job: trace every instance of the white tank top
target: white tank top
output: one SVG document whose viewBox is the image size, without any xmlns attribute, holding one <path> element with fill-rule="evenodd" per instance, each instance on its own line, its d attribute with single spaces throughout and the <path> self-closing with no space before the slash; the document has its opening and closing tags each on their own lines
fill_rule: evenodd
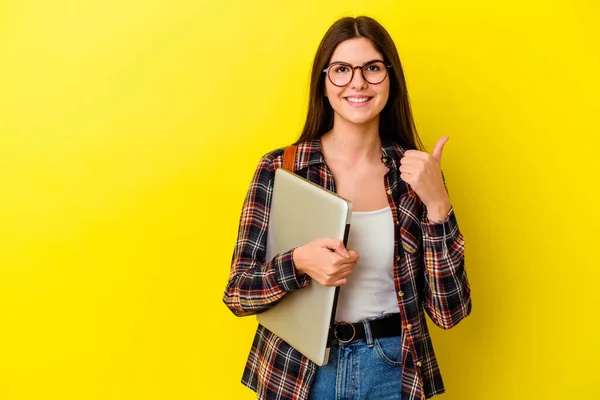
<svg viewBox="0 0 600 400">
<path fill-rule="evenodd" d="M 337 321 L 357 322 L 366 318 L 380 316 L 385 313 L 398 313 L 399 309 L 394 282 L 393 268 L 394 246 L 394 224 L 391 210 L 389 206 L 380 210 L 364 212 L 353 212 L 347 248 L 358 252 L 360 257 L 354 271 L 349 277 L 347 283 L 340 287 L 336 317 Z"/>
</svg>

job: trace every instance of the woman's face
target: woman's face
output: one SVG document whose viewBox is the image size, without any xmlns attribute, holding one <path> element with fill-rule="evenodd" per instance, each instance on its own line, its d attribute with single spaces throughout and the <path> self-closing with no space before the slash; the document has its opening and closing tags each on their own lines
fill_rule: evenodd
<svg viewBox="0 0 600 400">
<path fill-rule="evenodd" d="M 371 122 L 378 118 L 388 100 L 390 87 L 389 73 L 386 73 L 385 79 L 377 84 L 369 83 L 363 76 L 360 69 L 355 69 L 352 79 L 347 85 L 341 87 L 334 85 L 330 79 L 326 77 L 325 82 L 325 93 L 335 113 L 335 121 L 339 118 L 355 124 L 363 124 Z M 383 61 L 383 55 L 376 50 L 371 41 L 365 38 L 353 38 L 340 43 L 335 50 L 330 60 L 331 72 L 330 75 L 334 80 L 338 77 L 351 73 L 348 68 L 337 64 L 331 66 L 332 63 L 343 62 L 353 67 L 362 66 L 375 60 Z M 378 71 L 383 64 L 369 64 L 367 79 L 372 82 L 377 81 Z M 339 83 L 345 81 L 341 79 L 335 83 Z"/>
</svg>

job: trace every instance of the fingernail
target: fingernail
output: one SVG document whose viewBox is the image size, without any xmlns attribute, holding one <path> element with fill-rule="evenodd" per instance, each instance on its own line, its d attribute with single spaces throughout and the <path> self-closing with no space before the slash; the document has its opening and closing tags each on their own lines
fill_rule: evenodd
<svg viewBox="0 0 600 400">
<path fill-rule="evenodd" d="M 350 258 L 350 256 L 349 252 L 345 249 L 344 248 L 343 253 L 346 258 Z"/>
</svg>

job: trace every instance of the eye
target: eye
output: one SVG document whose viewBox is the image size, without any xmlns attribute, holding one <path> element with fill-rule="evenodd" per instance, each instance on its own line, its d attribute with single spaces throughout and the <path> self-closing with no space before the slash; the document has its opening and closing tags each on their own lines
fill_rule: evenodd
<svg viewBox="0 0 600 400">
<path fill-rule="evenodd" d="M 381 69 L 381 67 L 377 64 L 372 64 L 366 67 L 367 71 L 374 72 L 380 71 Z"/>
<path fill-rule="evenodd" d="M 334 72 L 339 73 L 345 73 L 349 72 L 349 70 L 347 66 L 339 65 L 334 68 Z"/>
</svg>

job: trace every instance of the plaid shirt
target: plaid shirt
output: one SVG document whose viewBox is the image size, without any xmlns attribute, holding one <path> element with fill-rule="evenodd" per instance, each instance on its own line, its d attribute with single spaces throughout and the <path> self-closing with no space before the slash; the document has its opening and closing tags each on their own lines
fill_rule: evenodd
<svg viewBox="0 0 600 400">
<path fill-rule="evenodd" d="M 401 318 L 404 329 L 401 337 L 403 370 L 402 383 L 402 398 L 407 400 L 424 399 L 445 392 L 425 318 L 425 311 L 434 323 L 443 329 L 449 329 L 471 313 L 470 288 L 464 266 L 464 241 L 452 209 L 447 220 L 441 223 L 429 223 L 425 209 L 412 188 L 400 179 L 399 166 L 404 149 L 392 142 L 382 143 L 382 162 L 390 169 L 385 178 L 385 186 L 395 225 L 394 242 L 394 279 Z M 283 148 L 267 153 L 260 161 L 242 208 L 238 237 L 233 254 L 231 271 L 223 301 L 236 316 L 254 315 L 269 308 L 289 292 L 305 287 L 310 279 L 307 275 L 296 277 L 291 250 L 280 254 L 269 261 L 265 261 L 267 229 L 274 175 L 274 171 L 282 166 Z M 285 342 L 259 324 L 241 382 L 256 392 L 259 399 L 307 399 L 317 366 Z M 324 161 L 319 140 L 299 144 L 295 164 L 295 173 L 335 193 L 334 178 Z"/>
</svg>

